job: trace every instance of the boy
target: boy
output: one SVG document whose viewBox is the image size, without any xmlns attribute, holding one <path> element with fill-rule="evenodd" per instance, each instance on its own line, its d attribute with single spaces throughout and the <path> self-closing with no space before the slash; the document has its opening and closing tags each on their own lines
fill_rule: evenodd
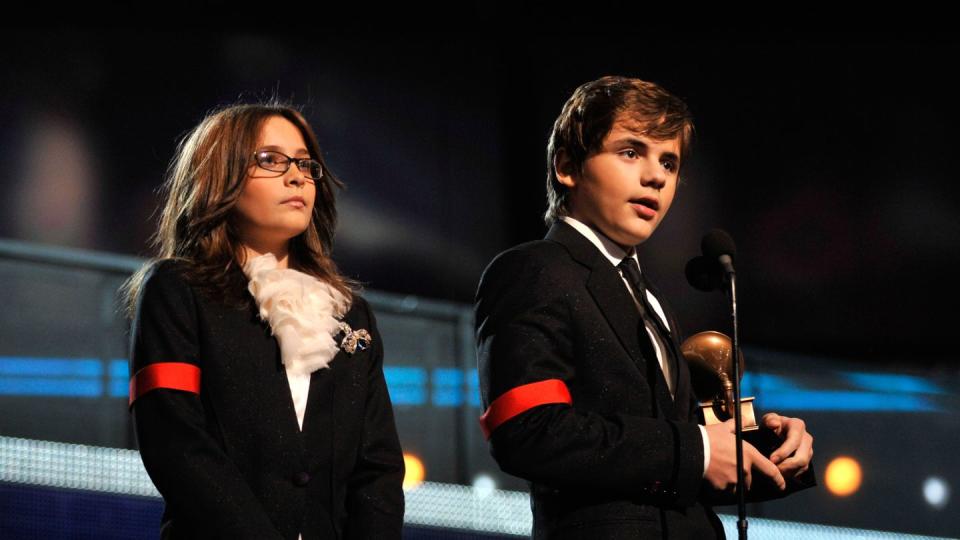
<svg viewBox="0 0 960 540">
<path fill-rule="evenodd" d="M 732 421 L 707 427 L 699 426 L 688 366 L 681 355 L 672 314 L 640 272 L 634 247 L 647 240 L 667 213 L 675 193 L 681 161 L 690 143 L 693 125 L 685 103 L 653 83 L 620 77 L 605 77 L 580 86 L 562 108 L 548 143 L 548 234 L 544 240 L 522 244 L 499 255 L 485 271 L 477 291 L 476 312 L 480 383 L 485 412 L 480 421 L 502 470 L 531 481 L 534 538 L 723 538 L 722 525 L 706 501 L 721 499 L 736 487 L 736 462 Z M 801 420 L 769 414 L 762 423 L 785 440 L 769 460 L 747 442 L 743 443 L 747 488 L 757 472 L 783 491 L 787 481 L 808 470 L 813 441 Z"/>
</svg>

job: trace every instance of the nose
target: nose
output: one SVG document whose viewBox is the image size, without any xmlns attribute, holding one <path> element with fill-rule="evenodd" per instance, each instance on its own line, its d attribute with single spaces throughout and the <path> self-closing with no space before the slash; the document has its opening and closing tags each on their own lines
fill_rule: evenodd
<svg viewBox="0 0 960 540">
<path fill-rule="evenodd" d="M 667 181 L 667 175 L 663 167 L 657 159 L 647 159 L 641 175 L 641 185 L 658 190 L 662 189 L 665 185 Z"/>
<path fill-rule="evenodd" d="M 298 187 L 302 186 L 306 183 L 306 179 L 299 167 L 296 163 L 291 162 L 287 172 L 284 176 L 285 184 L 298 186 Z"/>
</svg>

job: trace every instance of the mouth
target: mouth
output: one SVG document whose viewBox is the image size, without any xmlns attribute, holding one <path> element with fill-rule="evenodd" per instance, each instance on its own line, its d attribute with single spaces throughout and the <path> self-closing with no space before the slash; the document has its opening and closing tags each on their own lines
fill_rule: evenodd
<svg viewBox="0 0 960 540">
<path fill-rule="evenodd" d="M 642 197 L 629 200 L 630 207 L 631 206 L 641 218 L 649 220 L 655 217 L 659 209 L 659 201 L 652 197 Z"/>
<path fill-rule="evenodd" d="M 306 207 L 304 198 L 298 196 L 294 196 L 289 198 L 282 201 L 281 204 L 288 205 L 297 208 L 302 208 Z"/>
</svg>

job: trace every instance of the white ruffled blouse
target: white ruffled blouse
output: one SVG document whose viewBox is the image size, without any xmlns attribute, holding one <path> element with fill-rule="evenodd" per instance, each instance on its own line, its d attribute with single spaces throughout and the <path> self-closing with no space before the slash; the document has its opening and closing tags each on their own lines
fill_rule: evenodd
<svg viewBox="0 0 960 540">
<path fill-rule="evenodd" d="M 341 293 L 326 283 L 314 277 L 293 269 L 277 268 L 277 260 L 273 254 L 268 253 L 248 260 L 243 269 L 249 280 L 248 289 L 258 305 L 260 318 L 267 321 L 280 346 L 282 362 L 285 368 L 299 426 L 302 431 L 311 375 L 314 371 L 327 367 L 339 349 L 334 337 L 340 332 L 340 320 L 349 308 L 349 300 Z"/>
</svg>

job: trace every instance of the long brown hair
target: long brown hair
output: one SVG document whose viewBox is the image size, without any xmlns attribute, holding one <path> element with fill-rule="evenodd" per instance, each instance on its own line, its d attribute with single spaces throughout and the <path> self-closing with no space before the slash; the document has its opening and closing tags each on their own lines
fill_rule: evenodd
<svg viewBox="0 0 960 540">
<path fill-rule="evenodd" d="M 355 283 L 341 275 L 330 257 L 336 220 L 334 187 L 342 188 L 343 184 L 326 166 L 315 134 L 301 113 L 286 103 L 269 103 L 231 105 L 211 112 L 181 140 L 168 169 L 161 193 L 164 200 L 159 225 L 151 240 L 155 255 L 123 285 L 122 291 L 128 316 L 132 318 L 143 279 L 154 264 L 163 259 L 176 259 L 185 263 L 187 280 L 211 296 L 224 299 L 229 305 L 240 306 L 250 303 L 250 295 L 246 294 L 247 280 L 242 271 L 245 256 L 234 220 L 234 208 L 247 180 L 247 174 L 263 125 L 269 117 L 280 116 L 290 121 L 300 130 L 311 157 L 323 165 L 324 176 L 315 182 L 317 193 L 310 223 L 305 231 L 290 240 L 289 250 L 290 266 L 324 281 L 351 299 Z"/>
</svg>

